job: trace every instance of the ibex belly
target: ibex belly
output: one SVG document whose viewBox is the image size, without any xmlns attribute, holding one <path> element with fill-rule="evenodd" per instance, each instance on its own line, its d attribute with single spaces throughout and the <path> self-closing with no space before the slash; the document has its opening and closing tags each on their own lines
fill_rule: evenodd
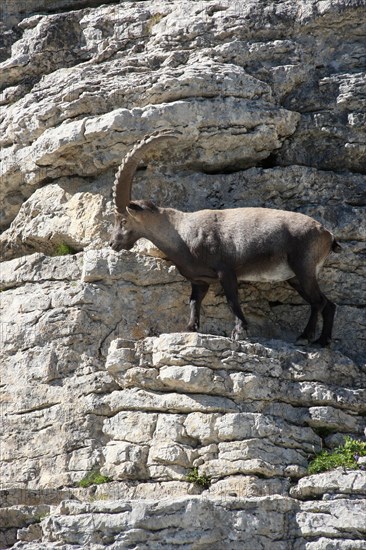
<svg viewBox="0 0 366 550">
<path fill-rule="evenodd" d="M 237 270 L 237 276 L 239 281 L 256 282 L 267 282 L 284 281 L 289 279 L 295 276 L 295 274 L 289 266 L 287 262 L 285 261 L 276 265 L 258 266 L 242 267 Z"/>
</svg>

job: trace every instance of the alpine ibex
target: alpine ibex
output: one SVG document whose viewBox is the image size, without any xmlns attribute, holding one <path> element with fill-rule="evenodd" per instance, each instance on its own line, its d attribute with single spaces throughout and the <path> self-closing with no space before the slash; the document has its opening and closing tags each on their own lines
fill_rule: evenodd
<svg viewBox="0 0 366 550">
<path fill-rule="evenodd" d="M 324 347 L 330 343 L 336 306 L 320 290 L 317 279 L 319 271 L 330 251 L 337 251 L 341 248 L 331 233 L 315 220 L 303 214 L 280 210 L 254 207 L 218 210 L 203 210 L 189 213 L 169 208 L 158 207 L 153 202 L 144 200 L 131 200 L 131 185 L 137 167 L 146 152 L 160 141 L 178 139 L 175 134 L 165 131 L 153 134 L 139 142 L 123 160 L 116 175 L 114 184 L 115 222 L 110 244 L 115 251 L 131 249 L 135 242 L 142 237 L 149 239 L 175 264 L 181 274 L 191 282 L 189 331 L 197 331 L 199 327 L 201 303 L 212 283 L 218 280 L 221 284 L 229 306 L 236 318 L 232 338 L 236 337 L 248 327 L 238 299 L 238 281 L 287 281 L 311 307 L 310 318 L 300 338 L 314 342 L 318 315 L 322 314 L 323 321 L 322 332 L 316 342 Z"/>
</svg>

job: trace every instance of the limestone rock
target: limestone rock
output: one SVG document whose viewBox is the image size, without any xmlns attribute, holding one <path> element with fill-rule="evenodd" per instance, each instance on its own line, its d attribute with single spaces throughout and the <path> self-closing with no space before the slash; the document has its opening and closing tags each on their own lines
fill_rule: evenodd
<svg viewBox="0 0 366 550">
<path fill-rule="evenodd" d="M 185 497 L 173 499 L 130 502 L 132 501 L 80 503 L 65 500 L 50 517 L 42 521 L 43 543 L 17 544 L 15 548 L 67 548 L 71 546 L 78 548 L 88 547 L 94 550 L 104 547 L 113 549 L 121 546 L 140 545 L 149 548 L 163 548 L 168 543 L 172 549 L 184 545 L 188 548 L 229 548 L 235 550 L 253 548 L 253 544 L 274 548 L 305 548 L 309 549 L 346 548 L 364 549 L 364 540 L 347 538 L 356 533 L 362 536 L 364 526 L 362 510 L 366 501 L 344 501 L 322 502 L 315 505 L 304 503 L 300 506 L 291 499 L 279 496 L 253 497 L 244 500 L 229 496 L 224 500 L 195 497 Z M 316 541 L 313 537 L 316 532 L 324 533 Z"/>
<path fill-rule="evenodd" d="M 166 308 L 167 298 L 181 300 L 182 280 L 163 260 L 139 256 L 127 251 L 120 256 L 105 250 L 91 251 L 72 256 L 52 258 L 38 254 L 3 263 L 1 300 L 3 325 L 2 388 L 1 472 L 3 488 L 46 491 L 59 487 L 73 487 L 71 494 L 81 502 L 91 498 L 110 499 L 109 506 L 129 495 L 145 506 L 148 498 L 182 498 L 202 491 L 228 514 L 227 499 L 255 498 L 255 508 L 260 511 L 264 498 L 272 498 L 273 493 L 288 499 L 290 480 L 297 480 L 305 474 L 309 457 L 321 449 L 321 439 L 312 429 L 331 428 L 340 438 L 344 432 L 359 437 L 365 406 L 365 371 L 354 362 L 337 351 L 306 349 L 279 342 L 236 341 L 206 334 L 174 333 L 133 340 L 131 331 L 135 317 L 125 310 L 129 300 L 134 311 L 151 304 L 161 320 L 171 320 L 172 308 Z M 343 473 L 339 471 L 333 481 L 322 482 L 324 475 L 301 479 L 290 495 L 305 541 L 318 521 L 314 507 L 301 508 L 298 500 L 323 496 L 325 504 L 333 493 L 342 497 L 341 508 L 327 508 L 328 523 L 321 529 L 329 536 L 342 536 L 333 518 L 340 512 L 350 514 L 350 497 L 363 497 L 363 472 L 351 474 L 347 486 L 342 480 Z M 75 525 L 80 533 L 88 531 L 85 515 L 65 516 L 51 509 L 49 518 L 41 521 L 42 532 L 21 518 L 18 523 L 19 535 L 13 526 L 2 534 L 8 542 L 19 539 L 18 547 L 28 548 L 73 543 L 82 547 L 86 539 L 72 539 Z M 117 516 L 106 506 L 102 542 L 89 539 L 91 547 L 107 543 L 124 524 L 113 524 Z M 77 483 L 90 472 L 99 471 L 114 481 L 93 489 L 76 489 Z M 192 468 L 212 480 L 209 488 L 186 482 Z M 159 305 L 157 278 L 169 285 L 170 292 Z M 185 526 L 181 535 L 172 527 L 176 540 L 190 540 Z M 346 535 L 350 538 L 359 527 L 355 516 Z M 7 508 L 24 504 L 14 495 Z M 129 540 L 129 527 L 123 527 L 124 537 Z M 130 510 L 133 516 L 138 502 L 134 500 Z M 65 525 L 56 534 L 54 525 Z M 139 296 L 132 297 L 136 288 L 140 289 Z M 241 547 L 247 543 L 237 535 Z M 91 509 L 90 522 L 97 513 Z"/>
<path fill-rule="evenodd" d="M 330 500 L 341 497 L 346 498 L 347 495 L 352 495 L 360 498 L 366 496 L 366 475 L 365 471 L 345 471 L 340 468 L 332 471 L 305 477 L 298 482 L 297 486 L 291 489 L 291 495 L 297 498 L 306 500 L 310 498 L 317 498 L 322 497 Z"/>
<path fill-rule="evenodd" d="M 3 213 L 5 226 L 13 219 L 23 197 L 28 197 L 38 185 L 63 178 L 75 181 L 77 176 L 98 178 L 105 189 L 112 184 L 104 176 L 107 170 L 113 169 L 132 142 L 160 124 L 189 127 L 190 133 L 173 156 L 179 166 L 199 168 L 210 171 L 256 164 L 261 159 L 273 154 L 284 144 L 278 158 L 285 157 L 285 164 L 304 164 L 320 168 L 362 170 L 362 143 L 364 139 L 362 117 L 363 87 L 362 58 L 357 29 L 362 29 L 358 6 L 348 6 L 343 18 L 343 4 L 322 4 L 321 15 L 315 2 L 309 1 L 300 14 L 296 6 L 281 5 L 277 16 L 257 5 L 249 9 L 246 4 L 196 7 L 187 3 L 144 3 L 134 7 L 113 6 L 46 16 L 37 15 L 21 22 L 23 37 L 14 44 L 12 54 L 2 65 L 4 93 L 3 150 L 4 201 L 7 206 Z M 37 85 L 23 88 L 22 74 L 25 62 L 37 81 Z M 11 16 L 16 13 L 17 5 L 7 3 L 3 10 Z M 344 50 L 340 49 L 338 35 L 350 37 Z M 324 24 L 332 25 L 333 32 L 325 39 Z M 22 6 L 21 12 L 36 10 L 36 3 L 32 2 L 27 9 Z M 278 39 L 279 29 L 286 29 L 287 39 Z M 196 205 L 196 196 L 190 194 L 189 204 Z M 311 139 L 317 143 L 318 147 L 307 147 Z M 328 67 L 338 72 L 329 77 Z M 342 123 L 347 105 L 347 124 Z M 338 56 L 340 61 L 336 68 L 333 59 Z M 185 25 L 188 19 L 191 23 L 189 33 Z M 301 130 L 294 130 L 299 119 Z M 44 12 L 49 6 L 37 6 Z M 121 145 L 121 127 L 125 136 Z M 339 96 L 333 93 L 339 85 Z M 319 97 L 317 85 L 323 90 Z"/>
<path fill-rule="evenodd" d="M 59 508 L 56 514 L 43 522 L 44 540 L 52 549 L 54 544 L 70 544 L 78 548 L 87 545 L 94 550 L 104 544 L 112 548 L 119 545 L 130 546 L 131 544 L 155 548 L 161 548 L 168 543 L 172 549 L 184 545 L 188 548 L 198 547 L 205 548 L 223 548 L 229 544 L 232 549 L 250 548 L 246 538 L 249 530 L 252 544 L 254 539 L 258 544 L 266 539 L 274 542 L 274 548 L 281 548 L 282 542 L 275 542 L 276 538 L 281 537 L 286 513 L 292 511 L 291 500 L 283 497 L 263 498 L 256 501 L 259 506 L 255 513 L 253 507 L 254 501 L 243 503 L 235 499 L 228 502 L 227 510 L 220 502 L 194 497 L 186 497 L 175 501 L 171 500 L 143 502 L 133 506 L 131 502 L 121 502 L 115 505 L 108 503 L 98 502 L 86 505 L 65 501 Z M 82 525 L 82 531 L 77 527 Z"/>
<path fill-rule="evenodd" d="M 337 499 L 339 500 L 316 503 L 303 503 L 297 519 L 301 532 L 305 538 L 316 537 L 323 537 L 332 539 L 350 539 L 354 532 L 358 532 L 360 537 L 365 537 L 365 524 L 364 519 L 365 499 L 355 500 L 349 500 Z M 331 515 L 331 521 L 327 521 L 324 517 L 326 515 Z"/>
<path fill-rule="evenodd" d="M 147 548 L 313 550 L 365 550 L 365 471 L 338 470 L 306 477 L 308 461 L 319 449 L 340 444 L 346 436 L 363 438 L 365 411 L 365 167 L 365 22 L 363 1 L 228 2 L 145 1 L 132 3 L 91 0 L 3 0 L 0 9 L 0 258 L 0 546 L 27 550 Z M 305 212 L 325 224 L 342 244 L 342 253 L 329 256 L 322 273 L 321 288 L 338 305 L 332 347 L 327 350 L 293 344 L 305 325 L 310 310 L 286 284 L 246 284 L 239 290 L 250 328 L 247 340 L 230 340 L 233 321 L 220 289 L 213 284 L 203 306 L 201 334 L 184 333 L 188 317 L 189 285 L 150 242 L 138 242 L 133 251 L 116 254 L 106 248 L 114 213 L 111 192 L 115 170 L 128 150 L 145 135 L 164 127 L 182 132 L 175 147 L 162 146 L 147 155 L 136 174 L 132 195 L 184 210 L 249 206 L 261 206 Z M 58 245 L 69 245 L 74 254 L 56 256 Z"/>
<path fill-rule="evenodd" d="M 0 67 L 3 90 L 1 99 L 2 213 L 1 258 L 10 259 L 34 252 L 53 254 L 60 243 L 78 250 L 101 248 L 108 240 L 112 218 L 111 193 L 113 175 L 123 155 L 145 134 L 164 127 L 183 130 L 183 136 L 175 148 L 162 147 L 145 158 L 147 169 L 136 175 L 135 196 L 151 198 L 164 205 L 186 209 L 261 206 L 300 210 L 316 217 L 332 230 L 343 245 L 343 253 L 330 258 L 324 271 L 323 289 L 339 306 L 334 339 L 346 342 L 354 356 L 361 357 L 364 346 L 364 246 L 365 186 L 363 142 L 364 63 L 359 37 L 364 29 L 359 5 L 323 2 L 321 8 L 312 0 L 300 5 L 279 4 L 274 11 L 257 3 L 250 7 L 244 2 L 201 5 L 176 2 L 125 4 L 57 13 L 58 7 L 69 6 L 67 1 L 58 0 L 53 14 L 45 15 L 49 6 L 39 2 L 39 13 L 22 20 L 11 51 Z M 270 290 L 264 285 L 249 286 L 244 295 L 249 320 L 259 325 L 255 332 L 267 338 L 297 336 L 304 326 L 299 298 L 281 284 Z M 38 11 L 34 0 L 27 6 L 6 2 L 3 8 L 9 19 Z M 159 256 L 159 252 L 149 244 L 138 243 L 137 251 Z M 209 322 L 203 329 L 217 333 L 216 323 Z M 80 8 L 95 5 L 82 1 L 76 7 Z M 217 314 L 217 309 L 208 304 L 208 312 Z M 262 295 L 270 301 L 263 307 Z M 339 38 L 347 34 L 347 44 Z M 22 78 L 26 66 L 28 79 Z"/>
</svg>

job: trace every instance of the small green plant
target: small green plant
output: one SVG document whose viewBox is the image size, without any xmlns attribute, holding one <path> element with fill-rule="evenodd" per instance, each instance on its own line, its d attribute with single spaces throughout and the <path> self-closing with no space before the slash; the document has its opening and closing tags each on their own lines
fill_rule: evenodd
<svg viewBox="0 0 366 550">
<path fill-rule="evenodd" d="M 44 519 L 49 516 L 49 512 L 47 513 L 37 514 L 33 517 L 34 521 L 34 523 L 41 523 L 43 520 Z"/>
<path fill-rule="evenodd" d="M 111 499 L 111 497 L 107 494 L 102 493 L 102 494 L 95 495 L 91 495 L 87 498 L 90 503 L 100 501 L 107 501 Z"/>
<path fill-rule="evenodd" d="M 346 436 L 344 445 L 337 447 L 332 451 L 322 450 L 310 463 L 308 469 L 309 474 L 314 474 L 334 469 L 338 467 L 342 467 L 350 469 L 359 469 L 358 458 L 362 456 L 366 456 L 366 442 L 355 440 L 348 436 Z"/>
<path fill-rule="evenodd" d="M 93 470 L 82 479 L 79 483 L 79 487 L 83 488 L 87 488 L 95 484 L 97 485 L 107 483 L 113 480 L 107 476 L 102 475 L 99 470 Z"/>
<path fill-rule="evenodd" d="M 62 256 L 66 255 L 75 254 L 76 252 L 77 251 L 70 246 L 64 243 L 59 243 L 61 244 L 58 244 L 54 252 L 54 256 Z"/>
<path fill-rule="evenodd" d="M 187 480 L 188 482 L 196 484 L 205 489 L 209 488 L 211 484 L 211 480 L 210 477 L 209 477 L 204 474 L 199 474 L 198 468 L 196 467 L 191 470 L 187 476 Z"/>
<path fill-rule="evenodd" d="M 153 27 L 161 21 L 164 16 L 164 14 L 160 13 L 155 13 L 150 19 L 147 24 L 147 28 L 146 29 L 148 34 L 151 34 L 152 30 Z"/>
</svg>

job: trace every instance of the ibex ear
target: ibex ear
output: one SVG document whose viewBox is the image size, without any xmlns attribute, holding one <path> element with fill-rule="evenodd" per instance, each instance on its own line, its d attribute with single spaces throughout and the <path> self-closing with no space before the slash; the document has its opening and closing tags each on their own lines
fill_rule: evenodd
<svg viewBox="0 0 366 550">
<path fill-rule="evenodd" d="M 136 202 L 130 202 L 128 207 L 127 205 L 126 209 L 127 213 L 133 218 L 137 220 L 140 219 L 139 214 L 143 212 L 146 209 L 140 203 Z"/>
<path fill-rule="evenodd" d="M 153 212 L 157 211 L 157 207 L 150 201 L 131 201 L 127 207 L 126 208 L 127 211 L 129 215 L 135 218 L 137 218 L 139 213 L 146 211 Z"/>
</svg>

